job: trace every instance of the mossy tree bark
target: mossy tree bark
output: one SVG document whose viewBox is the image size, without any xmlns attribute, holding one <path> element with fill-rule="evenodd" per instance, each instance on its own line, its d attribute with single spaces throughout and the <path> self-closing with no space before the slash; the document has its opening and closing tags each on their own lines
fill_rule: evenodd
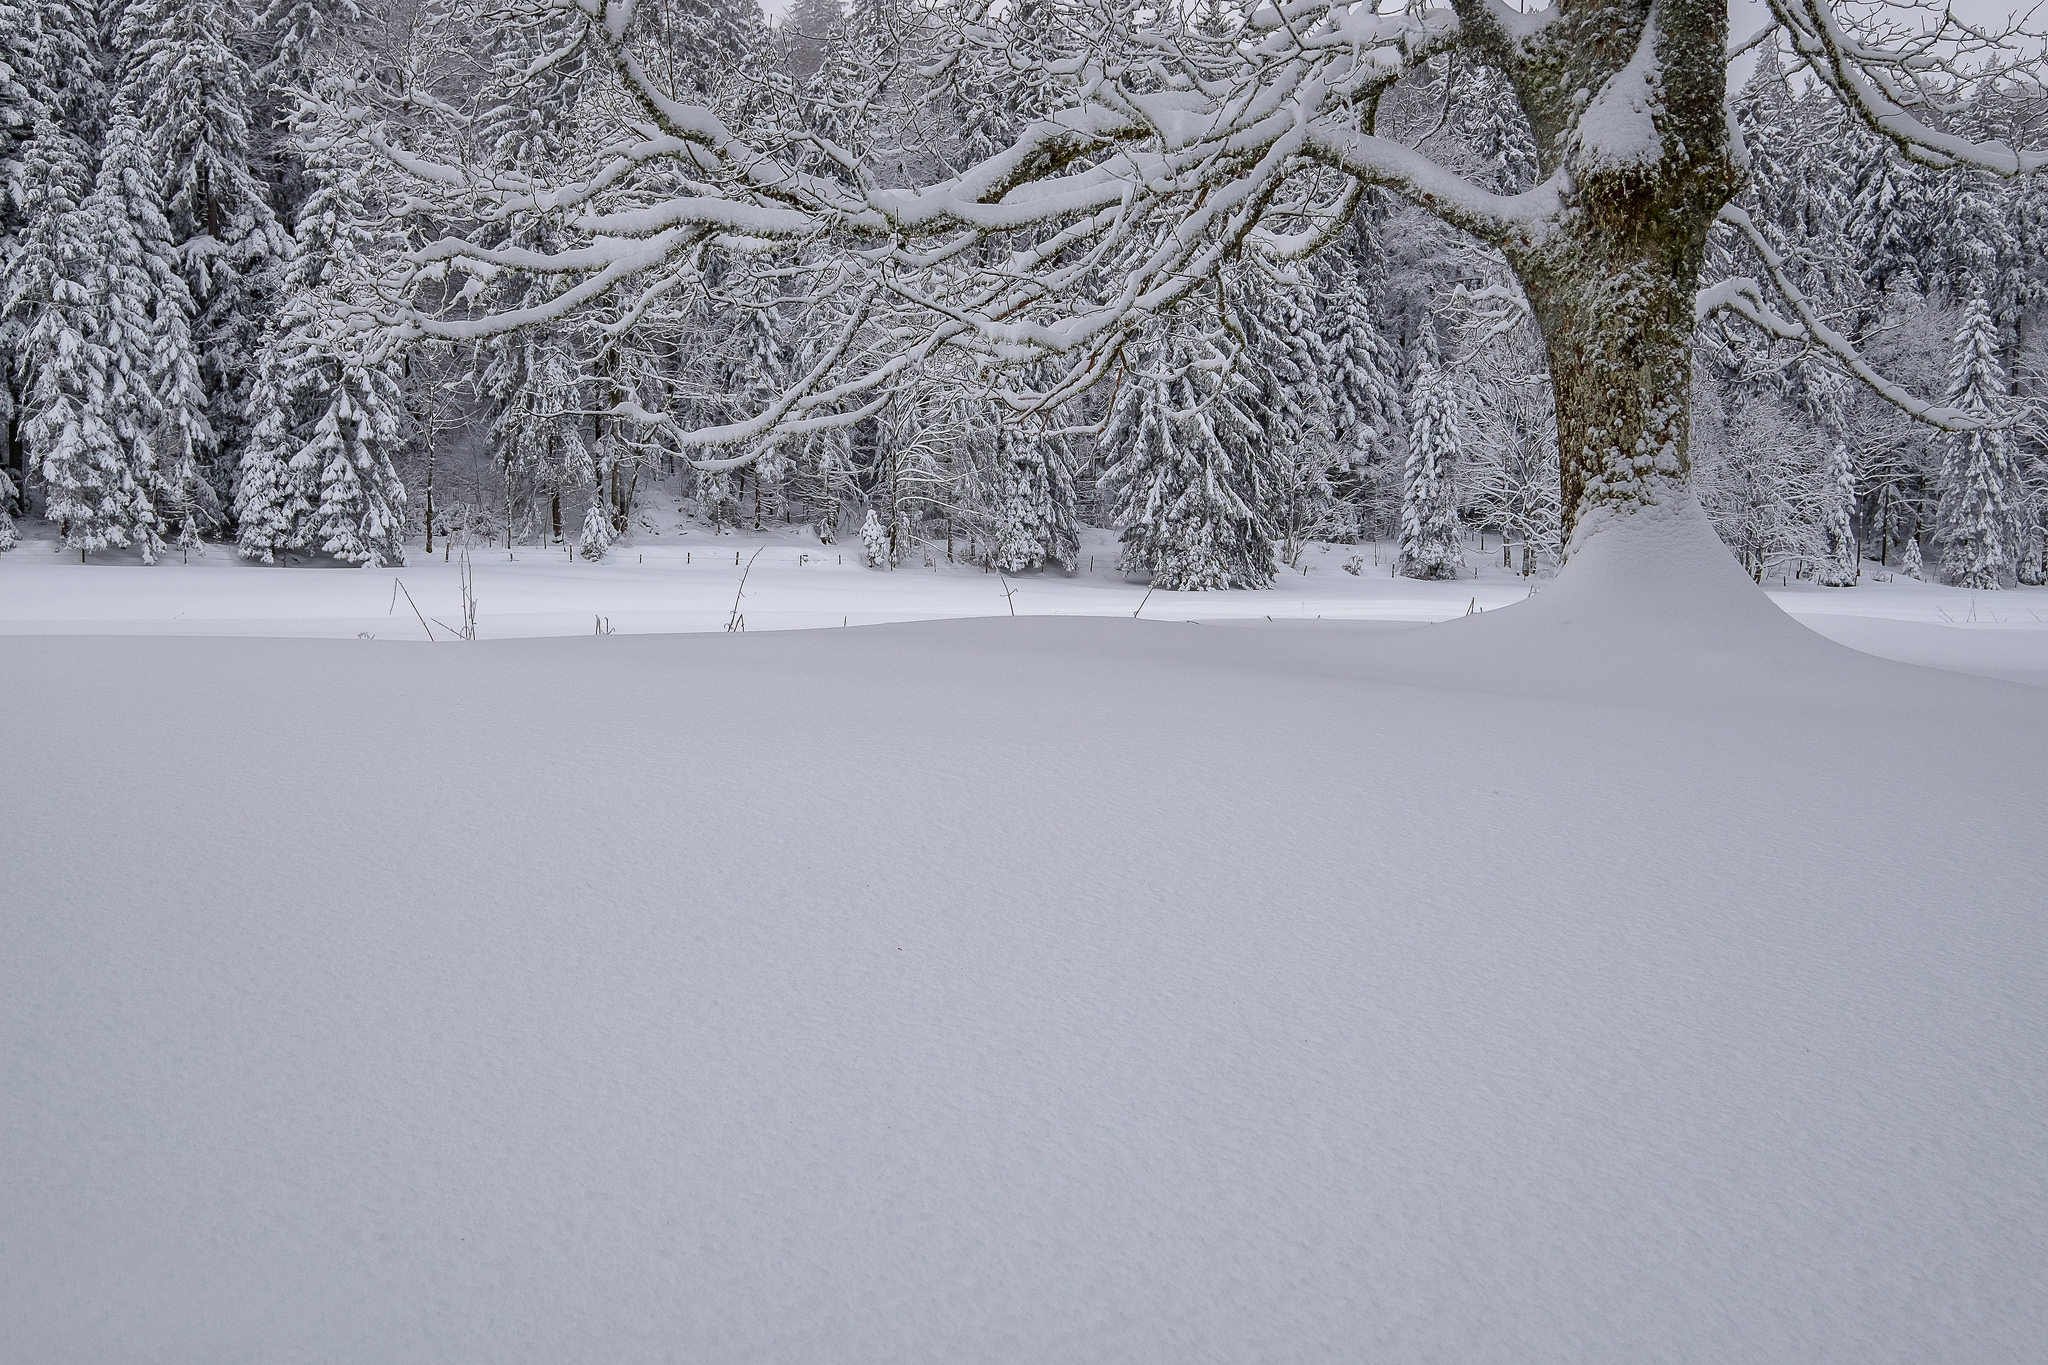
<svg viewBox="0 0 2048 1365">
<path fill-rule="evenodd" d="M 1524 287 L 1543 337 L 1554 387 L 1567 546 L 1606 510 L 1626 512 L 1667 500 L 1686 481 L 1694 310 L 1709 229 L 1740 181 L 1725 112 L 1727 17 L 1725 0 L 1560 0 L 1555 19 L 1531 39 L 1513 36 L 1497 11 L 1458 0 L 1466 32 L 1487 62 L 1507 74 L 1531 122 L 1543 175 L 1566 172 L 1563 212 L 1550 224 L 1506 234 L 1498 242 Z"/>
</svg>

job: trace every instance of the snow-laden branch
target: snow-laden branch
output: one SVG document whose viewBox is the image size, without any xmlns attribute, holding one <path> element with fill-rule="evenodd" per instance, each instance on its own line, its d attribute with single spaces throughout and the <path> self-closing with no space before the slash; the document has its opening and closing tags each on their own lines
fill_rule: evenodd
<svg viewBox="0 0 2048 1365">
<path fill-rule="evenodd" d="M 1954 408 L 1921 400 L 1874 368 L 1851 341 L 1822 320 L 1807 297 L 1791 278 L 1782 258 L 1743 208 L 1731 205 L 1722 210 L 1719 219 L 1735 228 L 1760 259 L 1775 289 L 1793 311 L 1796 321 L 1784 318 L 1767 304 L 1760 283 L 1751 277 L 1730 277 L 1700 292 L 1695 314 L 1702 323 L 1723 312 L 1730 312 L 1776 339 L 1818 347 L 1879 397 L 1915 419 L 1950 433 L 2012 427 L 2013 417 L 1979 418 Z"/>
<path fill-rule="evenodd" d="M 1936 76 L 1958 83 L 1985 78 L 1986 72 L 1967 69 L 1969 56 L 2007 58 L 1988 74 L 2008 81 L 2039 72 L 2043 59 L 2040 48 L 2044 35 L 2016 26 L 1996 33 L 1963 23 L 1949 6 L 1920 3 L 1886 5 L 1885 13 L 1921 12 L 1933 17 L 1924 30 L 1876 36 L 1860 33 L 1844 22 L 1831 0 L 1768 0 L 1774 18 L 1789 34 L 1795 51 L 1852 113 L 1873 130 L 1890 140 L 1907 158 L 1936 169 L 1968 167 L 2007 177 L 2037 172 L 2048 166 L 2048 150 L 2024 150 L 1998 140 L 1976 141 L 1942 129 L 1913 111 L 1931 104 L 1926 82 Z M 2024 41 L 2035 50 L 2014 61 L 2014 42 Z"/>
<path fill-rule="evenodd" d="M 557 167 L 491 164 L 447 101 L 420 101 L 405 115 L 336 100 L 324 115 L 417 189 L 416 216 L 469 227 L 412 249 L 408 306 L 379 316 L 397 336 L 467 341 L 597 313 L 608 344 L 694 309 L 785 307 L 830 341 L 796 380 L 747 394 L 751 415 L 696 427 L 623 398 L 610 411 L 690 450 L 743 449 L 864 419 L 931 367 L 978 378 L 1035 367 L 1033 394 L 1002 394 L 1018 410 L 1042 411 L 1116 372 L 1129 338 L 1253 253 L 1283 260 L 1318 252 L 1347 227 L 1369 186 L 1390 190 L 1554 280 L 1572 273 L 1581 238 L 1631 215 L 1712 214 L 1736 181 L 1723 100 L 1726 62 L 1786 31 L 1795 50 L 1850 107 L 1923 162 L 2022 173 L 2045 155 L 1944 133 L 1922 85 L 1954 59 L 1923 43 L 1887 42 L 1842 22 L 1826 0 L 1773 0 L 1769 24 L 1733 43 L 1721 18 L 1678 0 L 1620 0 L 1608 9 L 1618 42 L 1587 44 L 1593 13 L 1574 0 L 1526 15 L 1497 0 L 1386 12 L 1373 0 L 1274 0 L 1232 31 L 1130 0 L 1107 0 L 1082 31 L 1024 40 L 1007 26 L 1022 19 L 982 2 L 917 10 L 918 52 L 882 64 L 938 82 L 1001 78 L 1029 92 L 1028 109 L 977 157 L 934 132 L 952 86 L 898 92 L 886 137 L 873 130 L 889 77 L 876 71 L 822 109 L 802 104 L 788 81 L 759 80 L 738 96 L 679 95 L 651 69 L 631 0 L 535 0 L 580 27 L 573 39 L 605 75 L 602 135 Z M 1452 52 L 1505 72 L 1538 133 L 1543 179 L 1523 193 L 1497 194 L 1381 125 L 1381 100 L 1406 76 Z M 1786 317 L 1755 281 L 1731 281 L 1700 296 L 1701 317 L 1731 311 L 1774 336 L 1814 345 L 1899 408 L 1951 431 L 1976 420 L 1915 398 L 1877 373 L 1814 312 L 1768 244 L 1739 213 L 1727 220 L 1752 240 Z M 720 417 L 739 405 L 709 382 L 694 391 Z M 752 452 L 692 461 L 705 470 L 738 467 Z"/>
</svg>

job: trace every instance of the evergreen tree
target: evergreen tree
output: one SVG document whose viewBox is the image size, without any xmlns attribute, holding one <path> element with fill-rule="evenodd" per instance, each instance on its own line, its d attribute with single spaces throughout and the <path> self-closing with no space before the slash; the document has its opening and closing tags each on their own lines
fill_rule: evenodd
<svg viewBox="0 0 2048 1365">
<path fill-rule="evenodd" d="M 1248 452 L 1257 469 L 1247 485 L 1261 489 L 1265 501 L 1256 509 L 1279 537 L 1282 558 L 1292 565 L 1307 537 L 1332 530 L 1336 523 L 1336 492 L 1329 476 L 1335 459 L 1330 377 L 1334 366 L 1305 287 L 1296 275 L 1269 270 L 1254 260 L 1232 274 L 1232 318 L 1242 339 L 1235 367 L 1246 410 L 1259 423 L 1260 435 Z"/>
<path fill-rule="evenodd" d="M 158 556 L 166 511 L 176 520 L 179 544 L 195 549 L 201 528 L 217 521 L 217 501 L 199 474 L 199 457 L 211 438 L 190 330 L 191 303 L 161 206 L 157 167 L 138 117 L 131 110 L 132 83 L 126 86 L 110 127 L 95 187 L 85 209 L 95 243 L 93 320 L 111 371 L 105 419 L 118 436 L 136 483 L 150 492 L 151 510 L 133 529 L 146 563 Z"/>
<path fill-rule="evenodd" d="M 1946 435 L 1940 476 L 1935 538 L 1941 550 L 1944 576 L 1956 586 L 1982 590 L 1999 589 L 2001 576 L 2013 568 L 2023 538 L 2016 504 L 2020 486 L 2006 431 L 1994 428 Z M 1946 403 L 1969 415 L 1988 419 L 2003 416 L 2007 407 L 2007 380 L 1998 359 L 1998 328 L 1981 289 L 1970 290 L 1963 325 L 1957 335 Z"/>
<path fill-rule="evenodd" d="M 1918 537 L 1908 537 L 1901 565 L 1901 571 L 1909 578 L 1919 582 L 1924 578 L 1923 559 Z"/>
<path fill-rule="evenodd" d="M 722 534 L 739 526 L 742 516 L 736 477 L 728 470 L 699 473 L 698 480 L 699 513 L 708 521 L 714 534 Z"/>
<path fill-rule="evenodd" d="M 782 67 L 790 75 L 801 81 L 813 77 L 825 63 L 831 41 L 844 20 L 844 12 L 837 0 L 794 0 L 778 25 L 776 34 Z"/>
<path fill-rule="evenodd" d="M 890 534 L 879 519 L 875 510 L 871 506 L 868 510 L 859 532 L 864 558 L 868 567 L 887 568 L 892 566 L 894 561 Z"/>
<path fill-rule="evenodd" d="M 390 459 L 400 435 L 403 398 L 395 366 L 369 359 L 354 342 L 342 341 L 332 346 L 328 359 L 333 371 L 328 407 L 320 416 L 305 450 L 319 470 L 320 499 L 313 515 L 309 536 L 325 552 L 347 563 L 404 564 L 404 493 Z"/>
<path fill-rule="evenodd" d="M 578 554 L 593 562 L 601 561 L 617 539 L 619 528 L 609 496 L 609 484 L 619 459 L 617 448 L 617 418 L 608 418 L 595 444 L 582 447 L 584 453 L 580 466 L 581 480 L 588 494 L 585 516 L 578 540 Z"/>
<path fill-rule="evenodd" d="M 153 146 L 161 182 L 166 187 L 165 216 L 196 314 L 192 328 L 207 421 L 214 439 L 194 449 L 215 488 L 225 489 L 229 472 L 218 453 L 239 450 L 246 442 L 245 422 L 264 312 L 277 266 L 290 251 L 290 240 L 271 207 L 269 191 L 254 170 L 250 116 L 255 100 L 254 79 L 232 38 L 250 27 L 241 0 L 131 0 L 120 25 L 128 48 L 126 86 L 136 91 L 136 110 Z"/>
<path fill-rule="evenodd" d="M 787 367 L 785 348 L 776 311 L 772 306 L 752 309 L 748 312 L 746 331 L 746 353 L 740 383 L 749 411 L 758 412 L 774 401 L 784 386 Z M 784 485 L 791 466 L 780 441 L 768 441 L 753 465 L 755 491 L 754 528 L 760 529 L 764 511 L 771 514 L 781 509 L 786 493 Z"/>
<path fill-rule="evenodd" d="M 29 34 L 34 53 L 23 70 L 36 83 L 30 86 L 35 116 L 46 116 L 79 141 L 88 165 L 94 159 L 110 113 L 109 78 L 113 73 L 106 42 L 111 33 L 102 20 L 119 14 L 103 15 L 92 0 L 34 0 Z"/>
<path fill-rule="evenodd" d="M 308 83 L 321 54 L 337 34 L 361 19 L 361 11 L 353 0 L 270 0 L 262 13 L 261 28 L 270 38 L 271 59 L 256 75 L 267 84 L 291 89 Z"/>
<path fill-rule="evenodd" d="M 4 272 L 27 205 L 28 188 L 24 180 L 24 155 L 38 119 L 46 113 L 33 15 L 16 0 L 0 0 L 0 272 Z M 0 494 L 0 541 L 9 547 L 16 542 L 12 514 L 21 491 L 11 474 L 20 453 L 21 380 L 15 358 L 21 354 L 27 331 L 26 318 L 5 308 L 5 279 L 0 277 L 0 477 L 8 485 Z"/>
<path fill-rule="evenodd" d="M 506 402 L 496 425 L 498 458 L 512 499 L 529 508 L 541 495 L 549 499 L 549 535 L 558 542 L 562 536 L 561 493 L 573 477 L 591 461 L 582 428 L 579 386 L 563 348 L 563 339 L 551 336 L 522 346 L 524 377 Z"/>
<path fill-rule="evenodd" d="M 1858 583 L 1860 569 L 1858 548 L 1853 522 L 1856 499 L 1854 460 L 1846 440 L 1838 436 L 1831 443 L 1822 476 L 1823 520 L 1822 528 L 1823 552 L 1818 581 L 1825 586 L 1848 587 Z"/>
<path fill-rule="evenodd" d="M 129 544 L 133 533 L 154 534 L 155 513 L 126 448 L 108 420 L 117 398 L 97 287 L 101 281 L 101 240 L 85 191 L 87 172 L 82 141 L 48 117 L 39 119 L 23 157 L 23 229 L 6 263 L 5 313 L 15 321 L 21 341 L 15 358 L 23 400 L 23 438 L 46 495 L 46 514 L 59 525 L 65 544 L 83 553 Z"/>
<path fill-rule="evenodd" d="M 269 333 L 260 352 L 250 408 L 255 420 L 241 460 L 234 501 L 240 556 L 270 564 L 289 551 L 306 547 L 319 489 L 319 470 L 310 451 L 303 451 L 299 435 L 317 421 L 311 409 L 317 398 L 318 370 L 307 360 L 303 336 L 288 328 Z"/>
<path fill-rule="evenodd" d="M 284 314 L 266 337 L 251 405 L 252 439 L 241 461 L 236 498 L 242 556 L 270 562 L 279 550 L 315 548 L 352 563 L 403 563 L 405 493 L 392 462 L 403 428 L 403 398 L 397 364 L 334 322 L 333 309 L 354 303 L 371 258 L 382 249 L 372 233 L 358 178 L 346 168 L 318 158 L 308 168 L 316 188 L 299 215 L 294 256 L 286 274 Z"/>
<path fill-rule="evenodd" d="M 1901 159 L 1890 143 L 1869 134 L 1858 134 L 1850 145 L 1860 153 L 1854 170 L 1843 237 L 1867 286 L 1882 296 L 1899 279 L 1918 287 L 1925 282 L 1929 209 L 1921 170 Z"/>
<path fill-rule="evenodd" d="M 1509 81 L 1492 67 L 1465 66 L 1455 74 L 1452 107 L 1458 114 L 1457 136 L 1477 161 L 1476 182 L 1498 193 L 1513 194 L 1529 188 L 1539 177 L 1535 143 Z"/>
<path fill-rule="evenodd" d="M 9 234 L 21 189 L 21 153 L 32 135 L 36 120 L 47 112 L 39 92 L 43 86 L 36 31 L 29 9 L 17 0 L 0 0 L 0 240 Z"/>
<path fill-rule="evenodd" d="M 1270 491 L 1258 483 L 1264 467 L 1254 454 L 1261 437 L 1259 422 L 1246 410 L 1247 386 L 1241 376 L 1224 372 L 1211 347 L 1197 347 L 1177 332 L 1167 332 L 1147 347 L 1146 362 L 1131 371 L 1113 407 L 1104 443 L 1115 457 L 1102 478 L 1112 495 L 1115 522 L 1120 528 L 1124 571 L 1151 574 L 1156 587 L 1190 591 L 1271 586 L 1276 574 L 1274 531 L 1261 512 Z"/>
<path fill-rule="evenodd" d="M 644 7 L 640 12 L 644 22 L 659 28 L 658 43 L 671 63 L 670 80 L 680 90 L 702 97 L 711 95 L 749 59 L 766 47 L 767 27 L 757 0 L 675 0 L 671 5 Z"/>
<path fill-rule="evenodd" d="M 1397 572 L 1406 577 L 1429 580 L 1455 578 L 1464 564 L 1460 543 L 1455 478 L 1459 442 L 1450 386 L 1433 356 L 1425 351 L 1419 362 L 1411 391 Z"/>
<path fill-rule="evenodd" d="M 991 537 L 991 562 L 998 570 L 1015 573 L 1036 569 L 1050 561 L 1073 573 L 1078 561 L 1079 534 L 1072 477 L 1059 444 L 1048 437 L 1019 430 L 1014 423 L 1002 423 L 996 432 L 996 515 Z"/>
</svg>

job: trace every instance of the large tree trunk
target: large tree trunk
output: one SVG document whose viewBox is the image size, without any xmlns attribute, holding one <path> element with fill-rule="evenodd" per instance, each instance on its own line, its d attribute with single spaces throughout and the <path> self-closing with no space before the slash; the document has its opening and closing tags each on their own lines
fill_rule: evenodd
<svg viewBox="0 0 2048 1365">
<path fill-rule="evenodd" d="M 1533 42 L 1519 44 L 1472 5 L 1459 5 L 1489 58 L 1506 70 L 1530 119 L 1543 172 L 1567 172 L 1562 222 L 1501 244 L 1526 290 L 1545 342 L 1555 392 L 1566 551 L 1609 515 L 1659 504 L 1683 490 L 1687 475 L 1694 306 L 1709 228 L 1740 182 L 1725 116 L 1727 13 L 1725 0 L 1559 0 L 1557 19 Z"/>
<path fill-rule="evenodd" d="M 1543 336 L 1553 383 L 1561 473 L 1563 526 L 1566 549 L 1602 508 L 1622 512 L 1665 501 L 1682 487 L 1687 476 L 1694 292 L 1699 270 L 1698 259 L 1667 261 L 1649 244 L 1639 241 L 1579 243 L 1587 260 L 1567 271 L 1525 271 L 1523 280 Z"/>
</svg>

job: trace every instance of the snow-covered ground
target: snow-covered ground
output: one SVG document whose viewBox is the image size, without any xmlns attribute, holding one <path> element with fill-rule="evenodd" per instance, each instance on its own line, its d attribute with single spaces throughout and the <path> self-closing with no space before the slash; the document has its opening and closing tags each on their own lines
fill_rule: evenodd
<svg viewBox="0 0 2048 1365">
<path fill-rule="evenodd" d="M 49 593 L 42 626 L 101 635 L 0 640 L 9 773 L 0 806 L 0 1360 L 30 1362 L 910 1361 L 2009 1362 L 2048 1360 L 2048 691 L 1850 653 L 1772 610 L 1695 524 L 1648 547 L 1616 530 L 1531 602 L 1506 578 L 1433 589 L 1319 567 L 1280 593 L 1160 600 L 1102 578 L 1016 584 L 1018 610 L 1068 614 L 795 631 L 786 615 L 986 616 L 994 579 L 760 560 L 744 635 L 729 634 L 731 560 L 477 566 L 485 635 L 684 626 L 698 633 L 387 648 L 347 639 L 142 638 L 170 630 L 406 638 L 385 573 L 202 566 L 128 570 L 0 559 L 10 631 Z M 1940 622 L 1966 595 L 1886 585 L 1779 598 L 1808 620 L 2029 639 L 2036 595 L 1979 599 L 1977 624 Z M 405 571 L 423 610 L 454 623 L 454 578 L 439 562 Z"/>
<path fill-rule="evenodd" d="M 691 519 L 677 517 L 597 564 L 541 547 L 474 549 L 471 564 L 480 639 L 590 634 L 603 625 L 620 634 L 723 631 L 738 611 L 748 632 L 985 616 L 1093 616 L 1182 620 L 1354 620 L 1420 624 L 1525 600 L 1533 584 L 1499 565 L 1498 546 L 1471 555 L 1477 576 L 1443 584 L 1393 578 L 1388 546 L 1313 546 L 1270 592 L 1152 593 L 1118 573 L 1113 534 L 1089 531 L 1080 572 L 1001 577 L 947 559 L 941 546 L 890 572 L 864 567 L 856 541 L 825 546 L 804 526 L 714 536 Z M 417 547 L 406 569 L 250 565 L 219 546 L 197 559 L 145 567 L 125 556 L 85 565 L 60 552 L 43 526 L 42 537 L 0 558 L 0 634 L 184 634 L 452 640 L 462 621 L 461 566 L 444 545 L 431 557 Z M 1843 644 L 1884 657 L 2048 685 L 2048 589 L 1977 594 L 1897 577 L 1881 583 L 1874 576 L 1856 589 L 1774 586 L 1771 596 L 1797 619 Z"/>
</svg>

